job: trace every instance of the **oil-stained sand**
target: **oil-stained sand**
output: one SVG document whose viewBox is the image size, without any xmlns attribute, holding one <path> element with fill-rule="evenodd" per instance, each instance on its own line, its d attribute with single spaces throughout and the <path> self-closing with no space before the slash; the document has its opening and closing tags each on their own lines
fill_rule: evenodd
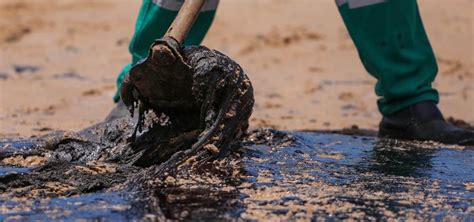
<svg viewBox="0 0 474 222">
<path fill-rule="evenodd" d="M 46 165 L 57 170 L 49 171 L 43 167 L 31 169 L 29 173 L 23 168 L 16 168 L 18 173 L 0 174 L 2 219 L 77 219 L 81 218 L 118 220 L 137 219 L 161 219 L 165 218 L 182 219 L 238 218 L 247 219 L 302 219 L 307 220 L 325 217 L 341 219 L 351 218 L 368 219 L 394 218 L 403 219 L 419 219 L 426 218 L 451 220 L 455 219 L 472 220 L 474 195 L 474 150 L 468 147 L 448 146 L 440 144 L 383 140 L 372 137 L 306 132 L 283 132 L 268 130 L 259 130 L 251 133 L 241 144 L 239 151 L 222 160 L 217 160 L 197 169 L 193 173 L 183 172 L 160 179 L 153 175 L 153 167 L 145 168 L 126 166 L 109 162 L 76 162 L 63 165 L 59 163 Z M 74 177 L 66 180 L 52 176 L 45 179 L 42 190 L 26 190 L 28 186 L 19 184 L 14 189 L 11 184 L 24 178 L 39 176 L 44 172 L 58 172 L 59 167 L 63 174 L 83 175 L 81 181 L 74 182 Z M 19 149 L 24 142 L 5 141 L 1 143 L 2 150 Z M 93 184 L 94 178 L 101 178 L 102 185 L 78 188 L 85 182 Z"/>
</svg>

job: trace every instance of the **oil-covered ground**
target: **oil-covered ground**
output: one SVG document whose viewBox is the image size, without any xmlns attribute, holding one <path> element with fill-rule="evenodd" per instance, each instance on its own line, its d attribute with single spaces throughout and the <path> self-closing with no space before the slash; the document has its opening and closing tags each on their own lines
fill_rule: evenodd
<svg viewBox="0 0 474 222">
<path fill-rule="evenodd" d="M 457 220 L 474 221 L 474 148 L 453 146 L 431 143 L 407 142 L 392 140 L 383 140 L 371 137 L 312 132 L 283 132 L 268 130 L 253 131 L 242 143 L 239 151 L 223 160 L 217 160 L 202 168 L 195 176 L 183 178 L 169 176 L 163 181 L 154 181 L 152 170 L 138 167 L 93 161 L 82 163 L 48 163 L 45 156 L 2 158 L 14 152 L 34 148 L 34 144 L 24 140 L 4 140 L 0 143 L 2 163 L 0 170 L 0 220 L 40 220 L 57 219 L 66 220 L 89 219 L 102 219 L 107 221 L 175 219 L 234 219 L 257 220 L 278 219 L 287 220 L 342 219 L 353 218 L 375 220 L 384 218 L 411 219 Z M 34 184 L 27 178 L 46 177 L 44 184 Z M 82 181 L 89 181 L 87 187 Z"/>
</svg>

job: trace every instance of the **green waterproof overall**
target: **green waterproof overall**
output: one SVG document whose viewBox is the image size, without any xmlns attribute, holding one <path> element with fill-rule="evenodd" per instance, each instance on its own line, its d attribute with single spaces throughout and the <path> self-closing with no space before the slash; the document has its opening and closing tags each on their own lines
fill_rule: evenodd
<svg viewBox="0 0 474 222">
<path fill-rule="evenodd" d="M 416 0 L 336 0 L 340 13 L 355 44 L 362 62 L 367 71 L 378 80 L 374 91 L 379 96 L 378 105 L 380 112 L 384 115 L 388 115 L 398 111 L 410 105 L 423 101 L 431 101 L 438 102 L 439 98 L 437 91 L 433 89 L 431 84 L 434 80 L 437 73 L 437 67 L 436 60 L 421 20 Z M 172 22 L 184 0 L 144 0 L 137 19 L 135 32 L 129 47 L 132 57 L 131 63 L 125 66 L 116 81 L 119 88 L 125 74 L 129 71 L 131 66 L 147 56 L 149 47 L 155 39 L 162 37 Z M 218 4 L 218 0 L 207 0 L 196 22 L 185 41 L 185 45 L 199 45 L 210 27 Z M 115 102 L 119 100 L 118 91 L 114 98 Z"/>
</svg>

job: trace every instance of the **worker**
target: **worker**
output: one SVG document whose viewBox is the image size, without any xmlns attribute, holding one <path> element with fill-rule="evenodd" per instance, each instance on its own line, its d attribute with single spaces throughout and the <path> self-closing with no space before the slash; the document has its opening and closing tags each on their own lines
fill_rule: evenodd
<svg viewBox="0 0 474 222">
<path fill-rule="evenodd" d="M 359 56 L 367 72 L 377 79 L 375 92 L 379 98 L 377 102 L 379 110 L 383 116 L 379 126 L 379 136 L 398 139 L 425 140 L 436 141 L 449 144 L 474 145 L 474 132 L 454 126 L 446 121 L 437 106 L 439 99 L 439 94 L 432 84 L 438 72 L 437 62 L 423 25 L 416 0 L 335 0 L 341 15 L 349 33 L 358 50 Z M 184 0 L 143 0 L 137 20 L 134 34 L 129 46 L 132 57 L 132 62 L 125 66 L 119 75 L 117 82 L 119 89 L 123 78 L 133 65 L 147 56 L 149 47 L 155 40 L 163 36 L 174 19 Z M 185 42 L 186 45 L 200 45 L 210 26 L 215 15 L 219 0 L 207 0 L 202 9 Z M 114 98 L 116 102 L 120 100 L 118 91 Z"/>
</svg>

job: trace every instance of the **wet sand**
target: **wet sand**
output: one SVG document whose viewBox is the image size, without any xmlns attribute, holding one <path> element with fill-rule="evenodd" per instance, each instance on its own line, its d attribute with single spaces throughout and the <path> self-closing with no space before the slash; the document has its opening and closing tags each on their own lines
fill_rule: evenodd
<svg viewBox="0 0 474 222">
<path fill-rule="evenodd" d="M 469 148 L 431 143 L 405 142 L 393 140 L 382 140 L 372 137 L 303 132 L 282 132 L 267 130 L 259 130 L 251 133 L 242 144 L 240 151 L 222 160 L 215 161 L 191 174 L 182 171 L 161 181 L 154 177 L 153 170 L 97 161 L 66 163 L 50 163 L 35 169 L 4 165 L 0 167 L 0 220 L 37 220 L 62 219 L 115 220 L 151 220 L 175 219 L 272 220 L 285 221 L 289 220 L 310 221 L 325 219 L 384 220 L 440 220 L 471 221 L 474 214 L 473 202 L 474 150 Z M 8 145 L 19 148 L 20 144 L 0 141 L 0 148 Z"/>
<path fill-rule="evenodd" d="M 296 2 L 273 0 L 257 2 L 250 0 L 226 0 L 221 2 L 214 24 L 203 44 L 221 51 L 233 58 L 246 70 L 254 85 L 256 97 L 256 105 L 250 127 L 270 127 L 289 130 L 298 129 L 335 129 L 357 125 L 361 128 L 376 130 L 380 116 L 375 105 L 376 97 L 373 92 L 374 81 L 362 68 L 356 52 L 339 16 L 334 2 L 304 0 Z M 76 131 L 103 119 L 114 105 L 111 98 L 115 90 L 115 78 L 121 67 L 129 61 L 127 46 L 131 37 L 139 3 L 122 0 L 48 1 L 48 3 L 32 0 L 20 1 L 2 0 L 0 7 L 0 137 L 41 135 L 56 129 Z M 473 2 L 468 0 L 419 0 L 426 27 L 439 60 L 440 72 L 435 85 L 441 92 L 441 107 L 446 115 L 474 123 L 474 89 L 472 84 L 474 80 L 473 11 Z"/>
</svg>

